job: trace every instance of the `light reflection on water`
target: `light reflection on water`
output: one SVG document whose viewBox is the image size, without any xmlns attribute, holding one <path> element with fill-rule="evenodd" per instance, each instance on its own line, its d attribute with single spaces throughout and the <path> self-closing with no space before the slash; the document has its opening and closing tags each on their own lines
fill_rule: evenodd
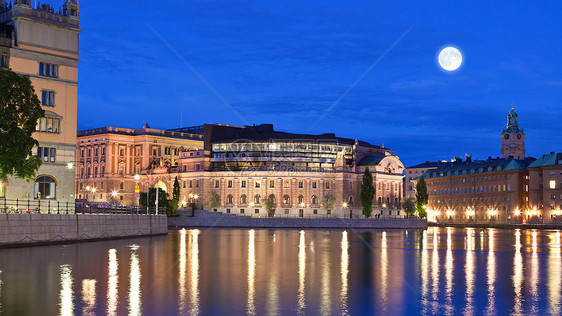
<svg viewBox="0 0 562 316">
<path fill-rule="evenodd" d="M 0 250 L 0 313 L 8 315 L 43 314 L 75 315 L 228 314 L 262 315 L 267 314 L 464 314 L 560 314 L 562 295 L 562 249 L 560 231 L 440 228 L 430 228 L 426 231 L 408 232 L 398 230 L 369 232 L 304 230 L 188 230 L 170 231 L 169 236 L 46 247 Z M 40 274 L 29 273 L 42 269 Z"/>
<path fill-rule="evenodd" d="M 97 281 L 93 279 L 83 279 L 82 282 L 82 296 L 83 306 L 82 310 L 81 315 L 96 315 L 94 310 L 96 306 L 96 285 Z"/>
<path fill-rule="evenodd" d="M 110 249 L 108 252 L 109 259 L 108 262 L 108 280 L 107 284 L 108 288 L 107 293 L 107 315 L 116 315 L 118 300 L 118 263 L 117 258 L 116 249 Z"/>
</svg>

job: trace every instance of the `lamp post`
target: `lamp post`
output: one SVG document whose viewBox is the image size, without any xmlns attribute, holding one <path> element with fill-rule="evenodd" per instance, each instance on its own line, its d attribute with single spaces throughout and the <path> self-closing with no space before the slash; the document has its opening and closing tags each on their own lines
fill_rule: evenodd
<svg viewBox="0 0 562 316">
<path fill-rule="evenodd" d="M 134 181 L 135 185 L 134 194 L 135 206 L 137 210 L 137 215 L 140 202 L 140 188 L 139 184 L 140 180 L 140 176 L 137 172 L 134 176 Z M 138 198 L 137 196 L 138 193 Z"/>
</svg>

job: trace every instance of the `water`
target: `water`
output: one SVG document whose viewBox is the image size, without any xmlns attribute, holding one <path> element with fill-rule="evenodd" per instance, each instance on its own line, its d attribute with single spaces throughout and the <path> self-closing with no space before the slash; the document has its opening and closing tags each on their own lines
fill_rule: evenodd
<svg viewBox="0 0 562 316">
<path fill-rule="evenodd" d="M 466 315 L 495 314 L 561 314 L 562 282 L 561 231 L 442 228 L 430 228 L 426 231 L 409 231 L 397 230 L 368 232 L 307 230 L 171 230 L 168 236 L 29 248 L 0 250 L 0 315 L 104 315 L 245 314 L 254 315 L 277 314 L 462 314 Z"/>
</svg>

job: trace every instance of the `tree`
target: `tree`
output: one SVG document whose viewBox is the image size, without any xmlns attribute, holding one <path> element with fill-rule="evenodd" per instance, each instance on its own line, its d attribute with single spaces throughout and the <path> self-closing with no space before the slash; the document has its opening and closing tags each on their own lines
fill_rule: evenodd
<svg viewBox="0 0 562 316">
<path fill-rule="evenodd" d="M 268 198 L 263 200 L 263 204 L 266 211 L 269 217 L 273 217 L 273 216 L 275 212 L 276 205 L 275 198 L 272 194 Z"/>
<path fill-rule="evenodd" d="M 367 218 L 371 217 L 372 211 L 372 205 L 373 199 L 375 195 L 375 188 L 373 185 L 373 181 L 372 174 L 367 166 L 363 175 L 363 181 L 361 185 L 360 199 L 363 207 L 363 213 Z"/>
<path fill-rule="evenodd" d="M 214 191 L 211 191 L 210 193 L 209 202 L 209 206 L 210 208 L 214 208 L 220 205 L 220 195 Z"/>
<path fill-rule="evenodd" d="M 416 210 L 421 218 L 425 218 L 426 216 L 426 211 L 425 206 L 427 205 L 428 201 L 428 195 L 426 183 L 423 177 L 424 176 L 420 177 L 416 185 Z"/>
<path fill-rule="evenodd" d="M 335 207 L 336 201 L 336 199 L 334 195 L 329 194 L 327 195 L 326 195 L 322 201 L 323 208 L 327 210 L 328 212 L 332 211 Z"/>
<path fill-rule="evenodd" d="M 167 194 L 165 190 L 158 188 L 158 204 L 159 208 L 163 207 L 165 206 L 167 210 L 169 206 L 168 203 Z M 153 208 L 155 207 L 156 195 L 156 189 L 154 188 L 150 188 L 149 191 L 148 198 L 149 207 Z M 145 207 L 146 207 L 147 197 L 146 192 L 142 192 L 140 195 L 139 202 L 140 206 Z"/>
<path fill-rule="evenodd" d="M 0 70 L 0 180 L 6 181 L 8 176 L 12 176 L 30 181 L 35 177 L 37 171 L 41 165 L 41 158 L 31 153 L 34 146 L 38 146 L 38 143 L 32 136 L 36 129 L 37 123 L 40 118 L 44 116 L 44 112 L 41 107 L 39 99 L 36 95 L 29 76 L 19 75 L 9 70 Z"/>
<path fill-rule="evenodd" d="M 180 191 L 180 185 L 177 176 L 176 176 L 174 181 L 172 195 L 172 199 L 168 201 L 168 215 L 171 216 L 175 215 L 179 207 Z"/>
<path fill-rule="evenodd" d="M 410 215 L 414 213 L 416 209 L 415 200 L 416 199 L 412 196 L 407 196 L 409 197 L 404 198 L 402 202 L 402 208 L 406 214 L 406 215 Z"/>
</svg>

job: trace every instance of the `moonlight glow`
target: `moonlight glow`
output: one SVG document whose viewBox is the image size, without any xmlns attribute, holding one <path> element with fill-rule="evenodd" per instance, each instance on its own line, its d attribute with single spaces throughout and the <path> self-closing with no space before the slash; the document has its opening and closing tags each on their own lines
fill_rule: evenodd
<svg viewBox="0 0 562 316">
<path fill-rule="evenodd" d="M 440 53 L 438 59 L 439 63 L 443 69 L 449 71 L 453 71 L 459 68 L 462 62 L 462 56 L 459 50 L 453 47 L 445 47 Z"/>
</svg>

